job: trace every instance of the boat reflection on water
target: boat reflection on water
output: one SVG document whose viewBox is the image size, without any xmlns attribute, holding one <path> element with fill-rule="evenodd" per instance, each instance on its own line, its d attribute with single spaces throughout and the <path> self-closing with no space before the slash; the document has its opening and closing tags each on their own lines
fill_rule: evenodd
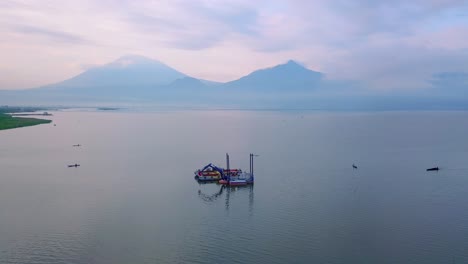
<svg viewBox="0 0 468 264">
<path fill-rule="evenodd" d="M 254 194 L 253 189 L 254 189 L 254 185 L 231 186 L 227 185 L 219 185 L 219 189 L 216 193 L 208 194 L 204 193 L 201 189 L 198 190 L 198 194 L 199 198 L 205 202 L 210 203 L 215 202 L 220 199 L 224 196 L 225 202 L 225 207 L 227 211 L 230 206 L 231 200 L 231 196 L 237 193 L 244 194 L 248 195 L 248 199 L 249 211 L 251 211 L 253 207 Z M 204 185 L 203 183 L 199 186 Z"/>
<path fill-rule="evenodd" d="M 248 208 L 249 212 L 252 212 L 254 195 L 253 194 L 254 175 L 253 164 L 253 158 L 258 155 L 250 153 L 250 168 L 249 172 L 244 172 L 240 169 L 230 169 L 229 154 L 226 152 L 226 168 L 220 168 L 210 163 L 202 169 L 195 172 L 195 178 L 199 184 L 200 188 L 198 191 L 198 195 L 205 203 L 212 203 L 224 196 L 226 210 L 229 210 L 233 198 L 239 198 L 234 201 L 238 204 L 246 203 L 244 199 L 248 197 Z M 210 188 L 214 187 L 215 192 L 211 194 L 207 194 L 201 190 L 202 186 L 208 183 L 213 183 L 216 182 L 218 183 Z M 208 186 L 202 189 L 210 189 Z"/>
</svg>

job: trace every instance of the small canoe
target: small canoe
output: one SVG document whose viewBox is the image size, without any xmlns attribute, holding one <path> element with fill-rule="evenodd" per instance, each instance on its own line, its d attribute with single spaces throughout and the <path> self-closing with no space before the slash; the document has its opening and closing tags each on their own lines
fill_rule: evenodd
<svg viewBox="0 0 468 264">
<path fill-rule="evenodd" d="M 435 167 L 431 168 L 429 168 L 425 171 L 438 171 L 439 169 L 439 167 Z"/>
</svg>

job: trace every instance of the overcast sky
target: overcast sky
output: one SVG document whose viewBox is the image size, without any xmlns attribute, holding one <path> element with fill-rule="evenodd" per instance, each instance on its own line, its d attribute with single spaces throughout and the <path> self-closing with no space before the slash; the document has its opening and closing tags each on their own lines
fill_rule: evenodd
<svg viewBox="0 0 468 264">
<path fill-rule="evenodd" d="M 14 89 L 34 87 L 60 81 L 78 74 L 91 67 L 110 62 L 126 54 L 136 54 L 155 59 L 194 77 L 218 81 L 227 81 L 236 79 L 257 69 L 272 66 L 293 59 L 301 62 L 309 68 L 324 73 L 328 79 L 357 80 L 373 89 L 415 89 L 427 87 L 433 75 L 443 72 L 468 72 L 468 1 L 450 0 L 396 0 L 390 1 L 368 0 L 289 0 L 219 0 L 163 0 L 159 1 L 141 0 L 30 0 L 0 0 L 0 89 Z"/>
</svg>

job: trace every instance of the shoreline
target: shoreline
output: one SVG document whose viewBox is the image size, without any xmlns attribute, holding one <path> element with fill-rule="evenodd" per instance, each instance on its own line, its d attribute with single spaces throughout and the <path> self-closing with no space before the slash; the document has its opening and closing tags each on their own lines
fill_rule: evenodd
<svg viewBox="0 0 468 264">
<path fill-rule="evenodd" d="M 47 124 L 52 122 L 52 120 L 34 118 L 14 117 L 8 114 L 0 113 L 0 131 L 3 130 L 13 129 L 18 128 L 32 126 L 43 124 Z"/>
</svg>

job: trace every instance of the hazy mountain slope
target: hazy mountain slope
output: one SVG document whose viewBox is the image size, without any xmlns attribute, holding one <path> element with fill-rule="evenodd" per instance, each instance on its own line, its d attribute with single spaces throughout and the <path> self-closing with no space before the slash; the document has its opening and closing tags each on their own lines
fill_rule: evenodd
<svg viewBox="0 0 468 264">
<path fill-rule="evenodd" d="M 166 86 L 166 88 L 171 89 L 185 89 L 183 90 L 192 89 L 200 89 L 207 88 L 208 86 L 200 80 L 195 78 L 189 77 L 185 77 L 176 80 Z"/>
<path fill-rule="evenodd" d="M 273 67 L 255 71 L 237 80 L 225 83 L 219 83 L 190 77 L 157 61 L 139 56 L 125 56 L 111 63 L 91 69 L 71 79 L 55 84 L 39 88 L 16 91 L 0 90 L 0 104 L 55 105 L 89 105 L 101 103 L 120 104 L 135 104 L 139 103 L 187 107 L 263 109 L 267 108 L 280 109 L 360 110 L 405 110 L 428 109 L 434 110 L 449 109 L 459 110 L 468 109 L 467 85 L 468 73 L 443 73 L 433 76 L 429 88 L 416 91 L 382 92 L 377 89 L 369 89 L 357 82 L 325 79 L 322 73 L 310 70 L 293 61 Z"/>
<path fill-rule="evenodd" d="M 108 64 L 90 69 L 77 76 L 59 83 L 46 86 L 41 88 L 65 90 L 66 89 L 80 89 L 93 88 L 91 89 L 106 88 L 123 87 L 130 90 L 141 87 L 151 87 L 169 84 L 175 80 L 186 76 L 186 75 L 160 62 L 140 56 L 124 56 L 113 62 Z"/>
<path fill-rule="evenodd" d="M 292 91 L 310 91 L 320 86 L 323 77 L 322 73 L 313 71 L 306 68 L 292 60 L 291 60 L 286 63 L 278 65 L 274 67 L 255 71 L 248 75 L 237 80 L 226 83 L 224 86 L 228 88 L 243 89 L 251 91 L 285 92 Z"/>
</svg>

